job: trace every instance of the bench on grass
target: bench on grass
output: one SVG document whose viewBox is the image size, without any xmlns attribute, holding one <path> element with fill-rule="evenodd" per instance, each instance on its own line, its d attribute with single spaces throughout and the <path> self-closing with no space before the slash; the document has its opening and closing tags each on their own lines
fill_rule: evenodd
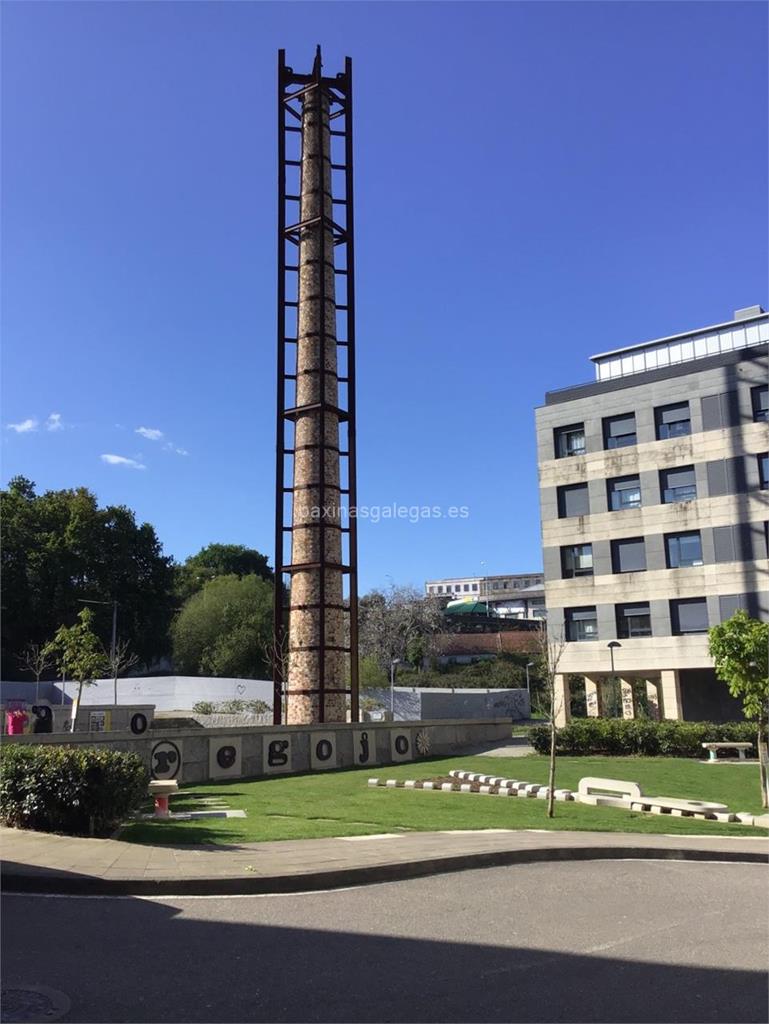
<svg viewBox="0 0 769 1024">
<path fill-rule="evenodd" d="M 578 791 L 578 802 L 599 806 L 611 806 L 660 814 L 671 814 L 675 816 L 689 816 L 714 817 L 718 814 L 728 814 L 728 808 L 722 804 L 713 802 L 644 795 L 640 785 L 634 782 L 596 777 L 585 777 L 580 780 Z"/>
<path fill-rule="evenodd" d="M 753 748 L 753 744 L 749 742 L 704 742 L 700 745 L 710 753 L 708 759 L 710 763 L 718 760 L 718 750 L 727 749 L 737 751 L 739 760 L 747 760 L 747 752 Z"/>
</svg>

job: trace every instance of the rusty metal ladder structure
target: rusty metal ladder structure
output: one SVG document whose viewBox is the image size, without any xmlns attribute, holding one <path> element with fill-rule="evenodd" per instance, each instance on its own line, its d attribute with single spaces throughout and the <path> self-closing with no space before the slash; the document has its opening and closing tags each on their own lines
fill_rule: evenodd
<svg viewBox="0 0 769 1024">
<path fill-rule="evenodd" d="M 281 724 L 283 699 L 288 693 L 286 648 L 290 627 L 285 580 L 300 571 L 317 571 L 319 582 L 318 688 L 293 692 L 318 693 L 318 722 L 326 721 L 326 693 L 348 693 L 352 722 L 358 721 L 358 601 L 357 524 L 355 516 L 357 505 L 355 392 L 355 324 L 352 61 L 346 57 L 344 71 L 331 78 L 323 75 L 319 45 L 311 74 L 298 74 L 285 63 L 285 49 L 278 54 L 278 211 L 276 476 L 273 671 L 273 722 Z M 327 259 L 324 248 L 328 231 L 333 240 L 334 279 L 345 293 L 343 302 L 334 302 L 336 328 L 337 380 L 340 387 L 337 407 L 326 402 L 326 316 L 319 317 L 318 339 L 321 377 L 320 402 L 300 407 L 289 397 L 297 382 L 300 251 L 301 232 L 315 225 L 321 240 L 321 268 Z M 295 564 L 285 554 L 286 541 L 292 537 L 295 500 L 291 459 L 295 456 L 293 432 L 298 414 L 312 410 L 320 420 L 319 503 L 322 510 L 329 501 L 339 502 L 348 520 L 341 525 L 343 558 L 340 563 L 327 558 L 323 517 L 318 520 L 320 559 L 316 562 Z M 328 117 L 317 116 L 317 151 L 323 154 L 324 132 L 329 138 L 332 218 L 321 200 L 319 217 L 301 221 L 302 163 L 305 142 L 301 100 L 314 89 L 328 98 Z M 349 687 L 330 690 L 326 687 L 326 600 L 326 570 L 340 571 L 347 580 L 348 641 L 344 648 L 334 647 L 349 655 Z M 326 417 L 330 412 L 338 419 L 341 440 L 346 431 L 346 444 L 339 445 L 340 489 L 328 490 L 325 478 Z M 320 310 L 326 310 L 325 273 L 320 272 Z M 288 181 L 298 182 L 298 187 L 289 191 Z"/>
</svg>

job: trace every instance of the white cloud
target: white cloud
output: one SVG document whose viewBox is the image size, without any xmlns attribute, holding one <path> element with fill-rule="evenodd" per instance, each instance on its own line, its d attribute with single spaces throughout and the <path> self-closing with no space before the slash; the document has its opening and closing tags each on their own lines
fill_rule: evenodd
<svg viewBox="0 0 769 1024">
<path fill-rule="evenodd" d="M 172 452 L 181 456 L 185 456 L 190 455 L 188 451 L 182 448 L 178 447 L 173 443 L 169 441 L 163 447 L 165 451 Z"/>
<path fill-rule="evenodd" d="M 12 430 L 19 434 L 36 431 L 39 425 L 37 420 L 33 418 L 29 418 L 18 423 L 11 423 L 7 424 L 7 429 Z"/>
<path fill-rule="evenodd" d="M 134 459 L 112 454 L 102 454 L 100 457 L 102 461 L 110 465 L 123 466 L 133 469 L 140 470 L 145 470 L 147 466 Z"/>
<path fill-rule="evenodd" d="M 45 424 L 47 430 L 51 432 L 59 431 L 64 429 L 64 423 L 63 425 L 61 414 L 54 412 L 49 415 Z"/>
<path fill-rule="evenodd" d="M 151 441 L 158 441 L 162 439 L 164 435 L 162 430 L 141 426 L 134 431 L 136 433 Z"/>
</svg>

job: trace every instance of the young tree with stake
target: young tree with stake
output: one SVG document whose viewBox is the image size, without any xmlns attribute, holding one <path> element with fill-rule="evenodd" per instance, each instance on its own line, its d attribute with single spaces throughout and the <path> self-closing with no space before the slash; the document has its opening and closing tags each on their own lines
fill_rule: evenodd
<svg viewBox="0 0 769 1024">
<path fill-rule="evenodd" d="M 41 677 L 47 669 L 54 666 L 54 657 L 46 645 L 42 645 L 30 643 L 24 649 L 17 659 L 23 670 L 29 672 L 34 675 L 36 684 L 35 693 L 35 702 L 39 702 L 39 685 Z"/>
<path fill-rule="evenodd" d="M 61 626 L 56 633 L 53 640 L 45 647 L 46 652 L 55 657 L 58 666 L 62 669 L 65 664 L 71 678 L 78 683 L 77 706 L 79 707 L 84 686 L 91 685 L 98 676 L 108 668 L 109 659 L 92 627 L 93 614 L 89 608 L 84 608 L 78 615 L 78 622 L 71 627 Z"/>
<path fill-rule="evenodd" d="M 548 818 L 554 817 L 554 796 L 556 768 L 557 719 L 562 709 L 563 696 L 559 695 L 556 685 L 559 664 L 565 648 L 565 642 L 563 637 L 549 630 L 545 622 L 541 622 L 537 635 L 537 646 L 540 675 L 544 685 L 544 701 L 550 734 L 547 813 Z"/>
</svg>

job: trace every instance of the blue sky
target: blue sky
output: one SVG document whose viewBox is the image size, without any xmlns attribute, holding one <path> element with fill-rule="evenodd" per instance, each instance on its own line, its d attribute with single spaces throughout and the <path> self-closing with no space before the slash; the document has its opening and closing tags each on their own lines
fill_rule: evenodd
<svg viewBox="0 0 769 1024">
<path fill-rule="evenodd" d="M 309 67 L 318 41 L 331 74 L 351 55 L 355 77 L 359 410 L 359 501 L 366 505 L 468 505 L 468 518 L 360 524 L 361 588 L 453 575 L 531 570 L 541 566 L 533 410 L 548 390 L 588 380 L 594 352 L 728 319 L 735 308 L 766 301 L 767 147 L 766 6 L 756 3 L 4 3 L 3 8 L 3 482 L 21 472 L 44 489 L 88 485 L 103 503 L 124 503 L 155 526 L 167 552 L 181 559 L 212 541 L 244 543 L 272 554 L 274 446 L 275 66 L 279 46 L 297 70 Z M 101 459 L 105 454 L 133 460 L 145 469 Z"/>
</svg>

